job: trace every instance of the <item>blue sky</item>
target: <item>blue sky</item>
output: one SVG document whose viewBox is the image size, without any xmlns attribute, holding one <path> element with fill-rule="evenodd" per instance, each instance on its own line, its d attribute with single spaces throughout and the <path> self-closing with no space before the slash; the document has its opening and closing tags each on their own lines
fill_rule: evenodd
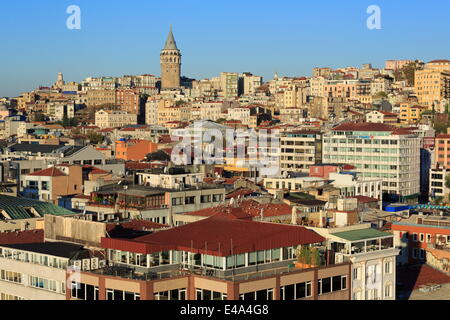
<svg viewBox="0 0 450 320">
<path fill-rule="evenodd" d="M 0 1 L 0 96 L 14 96 L 37 87 L 54 83 L 58 72 L 63 72 L 66 81 L 80 81 L 89 76 L 114 76 L 149 73 L 159 75 L 159 55 L 171 24 L 179 47 L 183 55 L 183 75 L 195 78 L 213 77 L 222 71 L 237 72 L 250 72 L 263 76 L 266 80 L 273 77 L 274 72 L 289 76 L 309 76 L 313 66 L 359 66 L 366 62 L 381 67 L 386 59 L 421 59 L 425 61 L 440 58 L 450 58 L 449 20 L 450 0 L 348 0 L 342 1 L 332 0 L 213 0 L 170 1 L 138 0 L 121 1 L 115 0 L 18 0 L 14 1 Z M 382 30 L 370 30 L 366 27 L 367 7 L 374 4 L 381 8 Z M 66 29 L 67 7 L 74 4 L 81 7 L 81 30 Z"/>
</svg>

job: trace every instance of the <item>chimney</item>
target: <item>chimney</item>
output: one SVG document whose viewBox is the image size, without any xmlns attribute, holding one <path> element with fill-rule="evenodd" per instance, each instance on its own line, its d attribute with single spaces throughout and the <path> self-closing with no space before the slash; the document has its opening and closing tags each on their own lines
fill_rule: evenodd
<svg viewBox="0 0 450 320">
<path fill-rule="evenodd" d="M 291 224 L 296 225 L 298 224 L 297 217 L 297 208 L 294 206 L 292 209 L 291 220 Z"/>
</svg>

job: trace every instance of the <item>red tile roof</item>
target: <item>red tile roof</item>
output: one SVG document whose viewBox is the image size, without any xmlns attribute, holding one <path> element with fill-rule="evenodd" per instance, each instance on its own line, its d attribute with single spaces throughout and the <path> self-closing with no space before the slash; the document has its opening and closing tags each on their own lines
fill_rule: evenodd
<svg viewBox="0 0 450 320">
<path fill-rule="evenodd" d="M 150 221 L 142 220 L 131 220 L 131 221 L 115 223 L 108 223 L 106 226 L 106 231 L 110 231 L 114 229 L 119 225 L 127 229 L 137 230 L 138 231 L 159 229 L 168 228 L 168 226 L 163 224 L 155 223 Z"/>
<path fill-rule="evenodd" d="M 412 266 L 398 269 L 397 274 L 397 282 L 402 283 L 405 290 L 417 290 L 421 285 L 434 284 L 443 284 L 450 283 L 450 277 L 444 273 L 430 267 L 426 265 L 422 265 L 418 266 Z"/>
<path fill-rule="evenodd" d="M 224 257 L 231 255 L 286 247 L 303 244 L 321 243 L 326 239 L 312 231 L 300 226 L 285 225 L 259 222 L 237 219 L 226 214 L 218 214 L 210 218 L 171 229 L 158 232 L 131 240 L 126 240 L 107 238 L 102 238 L 102 247 L 146 254 L 170 250 L 181 250 Z"/>
<path fill-rule="evenodd" d="M 378 204 L 379 200 L 378 199 L 370 197 L 359 195 L 358 196 L 350 197 L 348 198 L 354 198 L 358 200 L 358 203 L 370 203 L 377 202 Z"/>
<path fill-rule="evenodd" d="M 0 244 L 6 245 L 9 244 L 21 244 L 40 243 L 44 243 L 44 230 L 40 229 L 36 230 L 31 230 L 16 232 L 8 232 L 0 233 Z"/>
<path fill-rule="evenodd" d="M 439 60 L 434 60 L 427 63 L 450 63 L 450 60 L 442 59 L 437 59 Z"/>
<path fill-rule="evenodd" d="M 390 112 L 382 111 L 379 112 L 386 116 L 398 117 L 398 114 Z"/>
<path fill-rule="evenodd" d="M 254 193 L 254 191 L 249 189 L 240 189 L 242 190 L 237 190 L 231 193 L 226 196 L 226 199 L 237 198 L 240 196 L 240 197 L 244 197 L 250 195 Z"/>
<path fill-rule="evenodd" d="M 246 218 L 251 217 L 251 218 L 260 217 L 262 209 L 264 217 L 268 217 L 289 216 L 292 214 L 292 209 L 289 205 L 285 204 L 261 204 L 254 200 L 244 200 L 239 202 L 238 209 L 242 211 L 245 214 L 240 214 L 241 216 Z M 218 207 L 214 207 L 192 212 L 185 213 L 185 215 L 196 216 L 210 217 L 216 214 L 222 214 L 230 210 L 230 206 L 220 206 Z M 232 213 L 239 214 L 237 211 L 235 212 Z M 233 211 L 237 208 L 232 208 Z"/>
<path fill-rule="evenodd" d="M 380 123 L 368 123 L 365 122 L 361 123 L 345 123 L 338 126 L 333 129 L 333 131 L 381 131 L 379 132 L 388 131 L 393 131 L 394 127 L 391 126 L 386 124 Z"/>
<path fill-rule="evenodd" d="M 64 173 L 55 167 L 51 167 L 51 168 L 46 169 L 35 172 L 29 175 L 32 176 L 43 176 L 52 177 L 67 176 Z"/>
</svg>

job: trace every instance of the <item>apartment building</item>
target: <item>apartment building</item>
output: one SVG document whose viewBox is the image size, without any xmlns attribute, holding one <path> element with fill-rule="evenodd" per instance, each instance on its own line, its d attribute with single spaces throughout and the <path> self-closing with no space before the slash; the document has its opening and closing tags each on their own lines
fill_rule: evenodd
<svg viewBox="0 0 450 320">
<path fill-rule="evenodd" d="M 349 164 L 355 166 L 357 174 L 363 178 L 375 178 L 382 179 L 382 193 L 401 200 L 407 200 L 416 198 L 420 191 L 420 138 L 410 130 L 404 129 L 397 129 L 389 125 L 376 123 L 345 123 L 334 128 L 323 136 L 323 162 L 328 163 Z"/>
<path fill-rule="evenodd" d="M 66 300 L 67 291 L 71 291 L 67 288 L 67 267 L 72 265 L 73 259 L 80 260 L 83 258 L 90 258 L 90 252 L 84 249 L 79 245 L 62 242 L 48 242 L 44 243 L 16 244 L 0 244 L 0 290 L 1 300 Z"/>
<path fill-rule="evenodd" d="M 237 97 L 238 97 L 240 93 L 239 90 L 239 74 L 237 73 L 223 72 L 220 75 L 220 87 L 222 92 L 225 99 L 226 100 L 232 100 Z"/>
<path fill-rule="evenodd" d="M 216 121 L 221 118 L 223 118 L 223 111 L 225 111 L 225 105 L 220 101 L 212 101 L 210 102 L 202 102 L 200 105 L 200 119 L 198 120 L 207 120 Z"/>
<path fill-rule="evenodd" d="M 436 136 L 435 145 L 435 151 L 434 164 L 443 167 L 447 168 L 450 167 L 450 134 L 439 134 Z"/>
<path fill-rule="evenodd" d="M 396 300 L 396 258 L 400 251 L 394 245 L 394 236 L 389 233 L 370 228 L 370 224 L 357 224 L 351 226 L 332 228 L 326 228 L 308 227 L 327 239 L 327 248 L 332 254 L 336 263 L 346 261 L 351 263 L 351 300 Z"/>
<path fill-rule="evenodd" d="M 52 167 L 26 175 L 23 178 L 24 187 L 23 188 L 23 195 L 27 198 L 50 202 L 57 204 L 57 201 L 60 196 L 70 195 L 82 193 L 83 180 L 82 173 L 82 166 L 59 165 L 59 166 Z"/>
<path fill-rule="evenodd" d="M 116 96 L 115 100 L 115 104 L 120 107 L 121 110 L 129 113 L 138 114 L 138 116 L 141 112 L 141 102 L 140 93 L 133 89 L 117 89 L 115 92 Z"/>
<path fill-rule="evenodd" d="M 430 168 L 429 173 L 429 188 L 430 196 L 434 199 L 438 198 L 442 198 L 444 203 L 449 203 L 450 201 L 449 194 L 450 196 L 450 189 L 446 185 L 447 181 L 450 177 L 450 172 L 447 172 L 447 169 L 438 164 L 435 166 Z"/>
<path fill-rule="evenodd" d="M 158 125 L 165 126 L 167 127 L 169 123 L 174 121 L 181 122 L 189 122 L 191 115 L 191 109 L 189 105 L 177 106 L 169 106 L 169 107 L 158 105 Z"/>
<path fill-rule="evenodd" d="M 149 172 L 141 173 L 137 173 L 139 184 L 152 187 L 157 187 L 171 189 L 178 189 L 182 186 L 193 186 L 198 185 L 202 182 L 205 177 L 205 173 L 194 173 L 188 172 L 183 168 L 155 168 Z"/>
<path fill-rule="evenodd" d="M 80 279 L 81 294 L 67 292 L 67 299 L 96 300 L 92 296 L 88 298 L 83 292 L 83 288 L 98 289 L 97 300 L 242 300 L 246 301 L 283 300 L 327 300 L 331 299 L 344 300 L 350 299 L 350 265 L 346 263 L 328 265 L 323 261 L 318 261 L 317 265 L 302 268 L 288 267 L 296 261 L 297 246 L 316 247 L 318 253 L 324 238 L 303 227 L 257 222 L 236 218 L 241 215 L 240 208 L 233 208 L 230 212 L 175 228 L 158 232 L 131 240 L 112 238 L 102 238 L 102 245 L 106 250 L 111 267 L 93 272 L 82 272 Z M 275 269 L 284 271 L 274 273 Z M 121 275 L 117 270 L 124 270 Z"/>
<path fill-rule="evenodd" d="M 400 69 L 409 64 L 414 62 L 415 61 L 404 59 L 406 60 L 387 60 L 385 63 L 385 69 L 392 70 L 396 71 L 396 70 Z"/>
<path fill-rule="evenodd" d="M 284 177 L 277 177 L 265 178 L 263 182 L 264 187 L 270 193 L 276 195 L 278 191 L 282 191 L 297 192 L 303 189 L 310 188 L 320 188 L 327 182 L 321 178 L 310 177 L 306 176 L 302 177 L 296 177 L 286 176 Z"/>
<path fill-rule="evenodd" d="M 280 133 L 280 144 L 281 148 L 280 159 L 281 173 L 296 172 L 300 172 L 309 173 L 310 166 L 322 162 L 322 134 L 317 131 L 294 131 L 290 132 L 284 132 Z"/>
<path fill-rule="evenodd" d="M 435 60 L 426 64 L 424 69 L 415 71 L 415 92 L 418 98 L 419 104 L 426 106 L 430 110 L 434 109 L 438 112 L 444 112 L 444 108 L 450 98 L 450 61 L 446 60 Z"/>
<path fill-rule="evenodd" d="M 256 76 L 250 73 L 245 73 L 241 75 L 241 76 L 243 84 L 243 94 L 246 95 L 250 95 L 255 93 L 256 89 L 257 89 L 262 86 L 263 78 L 260 76 Z"/>
<path fill-rule="evenodd" d="M 363 196 L 377 199 L 382 200 L 382 178 L 361 178 L 356 174 L 351 172 L 339 173 L 329 173 L 329 180 L 332 180 L 331 185 L 341 190 L 341 196 L 350 197 L 359 196 Z"/>
<path fill-rule="evenodd" d="M 450 219 L 446 216 L 427 214 L 414 214 L 392 223 L 391 229 L 394 235 L 395 245 L 400 251 L 398 258 L 398 265 L 404 265 L 428 262 L 429 258 L 429 254 L 439 256 L 437 250 L 447 251 L 450 246 Z"/>
<path fill-rule="evenodd" d="M 418 123 L 421 119 L 422 117 L 422 113 L 427 110 L 427 107 L 423 106 L 416 105 L 409 103 L 401 103 L 400 106 L 400 113 L 399 117 L 401 123 L 410 124 L 414 124 Z"/>
<path fill-rule="evenodd" d="M 115 155 L 116 159 L 122 159 L 126 161 L 141 161 L 146 159 L 147 155 L 158 150 L 158 144 L 154 143 L 147 140 L 127 140 L 123 139 L 115 142 Z"/>
<path fill-rule="evenodd" d="M 95 113 L 95 125 L 101 129 L 108 128 L 119 128 L 130 125 L 137 125 L 137 114 L 133 113 L 130 113 L 122 111 L 105 111 L 103 109 Z"/>
<path fill-rule="evenodd" d="M 366 114 L 366 122 L 375 123 L 396 124 L 398 123 L 398 115 L 395 113 L 382 111 L 378 111 L 374 110 Z"/>
<path fill-rule="evenodd" d="M 88 91 L 87 92 L 87 103 L 86 103 L 88 107 L 92 107 L 104 105 L 115 105 L 116 103 L 116 94 L 115 90 L 90 90 Z"/>
</svg>

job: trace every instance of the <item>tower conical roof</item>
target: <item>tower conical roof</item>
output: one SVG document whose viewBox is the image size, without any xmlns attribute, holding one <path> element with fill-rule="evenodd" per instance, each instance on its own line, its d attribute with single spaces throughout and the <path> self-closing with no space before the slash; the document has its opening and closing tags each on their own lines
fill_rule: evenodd
<svg viewBox="0 0 450 320">
<path fill-rule="evenodd" d="M 172 28 L 171 26 L 165 45 L 164 50 L 178 50 L 174 36 L 173 35 Z"/>
</svg>

